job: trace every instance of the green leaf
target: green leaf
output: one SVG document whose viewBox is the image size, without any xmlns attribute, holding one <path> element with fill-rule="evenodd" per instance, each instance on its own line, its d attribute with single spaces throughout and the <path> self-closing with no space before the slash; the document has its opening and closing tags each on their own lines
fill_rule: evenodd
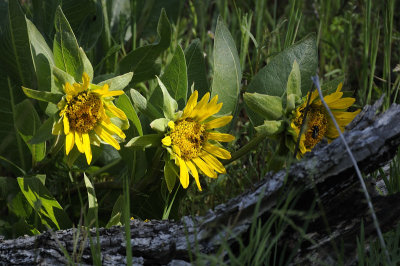
<svg viewBox="0 0 400 266">
<path fill-rule="evenodd" d="M 16 105 L 16 118 L 15 125 L 19 133 L 31 152 L 34 161 L 37 162 L 42 160 L 45 156 L 46 148 L 45 143 L 35 144 L 30 144 L 29 140 L 35 135 L 41 125 L 39 117 L 35 109 L 30 101 L 27 99 Z"/>
<path fill-rule="evenodd" d="M 61 0 L 44 1 L 40 0 L 32 0 L 32 5 L 33 9 L 32 13 L 33 17 L 33 22 L 40 31 L 41 32 L 46 36 L 52 36 L 54 29 L 54 19 L 57 7 L 61 4 Z"/>
<path fill-rule="evenodd" d="M 62 99 L 63 95 L 61 94 L 54 93 L 50 92 L 35 90 L 30 89 L 28 88 L 22 87 L 22 88 L 24 92 L 28 97 L 42 101 L 49 102 L 56 104 Z"/>
<path fill-rule="evenodd" d="M 178 106 L 177 102 L 172 98 L 167 89 L 161 80 L 157 77 L 158 83 L 162 91 L 163 95 L 163 111 L 165 118 L 167 118 L 171 120 L 174 120 L 175 116 L 175 111 L 177 110 Z"/>
<path fill-rule="evenodd" d="M 280 97 L 256 93 L 244 93 L 244 100 L 247 106 L 252 110 L 262 117 L 267 120 L 275 120 L 279 118 L 283 115 L 282 101 Z"/>
<path fill-rule="evenodd" d="M 122 215 L 124 210 L 124 199 L 123 195 L 120 195 L 116 201 L 113 208 L 110 220 L 109 221 L 106 226 L 106 228 L 110 228 L 111 226 L 118 225 L 122 225 L 121 220 Z"/>
<path fill-rule="evenodd" d="M 84 172 L 84 180 L 88 195 L 88 204 L 89 206 L 86 218 L 88 226 L 93 226 L 98 218 L 98 205 L 96 196 L 94 188 L 90 180 L 86 175 Z"/>
<path fill-rule="evenodd" d="M 248 86 L 248 92 L 255 92 L 275 96 L 282 97 L 285 92 L 289 75 L 291 71 L 294 60 L 298 61 L 301 77 L 301 90 L 303 97 L 312 87 L 311 76 L 315 74 L 317 67 L 318 60 L 317 53 L 316 39 L 315 35 L 309 35 L 308 37 L 284 50 L 273 57 L 268 64 L 255 75 Z M 256 125 L 263 123 L 264 119 L 247 108 L 246 110 L 252 123 Z"/>
<path fill-rule="evenodd" d="M 53 137 L 52 132 L 53 125 L 54 121 L 54 117 L 49 117 L 39 128 L 36 132 L 35 134 L 29 141 L 30 144 L 39 144 L 44 142 L 52 138 Z"/>
<path fill-rule="evenodd" d="M 296 103 L 300 100 L 302 95 L 301 90 L 301 78 L 299 66 L 296 60 L 294 60 L 292 69 L 290 73 L 288 78 L 286 90 L 287 94 L 286 111 L 289 113 L 296 108 Z"/>
<path fill-rule="evenodd" d="M 56 10 L 55 23 L 56 32 L 53 44 L 53 51 L 55 60 L 55 64 L 57 67 L 71 75 L 76 81 L 81 81 L 83 72 L 86 72 L 93 80 L 93 69 L 90 63 L 82 49 L 79 46 L 70 25 L 62 11 L 60 7 Z"/>
<path fill-rule="evenodd" d="M 170 120 L 166 118 L 158 118 L 160 119 L 156 119 L 151 122 L 150 127 L 154 130 L 158 131 L 159 132 L 165 132 L 167 128 L 168 124 L 168 123 Z"/>
<path fill-rule="evenodd" d="M 135 108 L 139 111 L 146 115 L 150 120 L 153 120 L 162 116 L 159 112 L 151 103 L 147 101 L 145 97 L 141 95 L 137 90 L 131 89 L 130 92 L 133 103 Z"/>
<path fill-rule="evenodd" d="M 167 186 L 169 192 L 170 194 L 175 186 L 175 185 L 177 177 L 177 172 L 175 168 L 176 167 L 174 163 L 170 160 L 168 160 L 165 162 L 164 171 L 164 176 Z"/>
<path fill-rule="evenodd" d="M 166 68 L 164 73 L 161 77 L 162 82 L 163 82 L 168 90 L 169 94 L 177 101 L 183 99 L 183 103 L 182 109 L 186 103 L 188 85 L 186 64 L 185 57 L 182 48 L 178 45 L 175 53 L 170 63 Z"/>
<path fill-rule="evenodd" d="M 199 98 L 200 98 L 209 91 L 209 87 L 207 79 L 205 62 L 200 40 L 195 38 L 191 43 L 185 50 L 185 56 L 187 68 L 188 80 L 188 85 L 191 86 L 194 84 L 194 90 L 197 90 L 199 94 Z"/>
<path fill-rule="evenodd" d="M 149 134 L 147 135 L 139 136 L 131 139 L 125 146 L 126 147 L 131 147 L 135 149 L 143 149 L 153 147 L 157 147 L 161 146 L 161 141 L 162 135 L 158 134 Z"/>
<path fill-rule="evenodd" d="M 34 176 L 35 177 L 27 177 L 23 178 L 19 177 L 17 179 L 19 186 L 26 199 L 29 203 L 34 209 L 40 217 L 43 224 L 46 224 L 53 228 L 61 229 L 65 229 L 70 228 L 72 224 L 69 218 L 61 206 L 57 201 L 46 188 L 38 177 Z"/>
<path fill-rule="evenodd" d="M 140 136 L 144 135 L 143 134 L 143 130 L 138 116 L 129 98 L 126 94 L 122 94 L 124 95 L 120 95 L 116 101 L 116 106 L 122 110 L 126 115 L 129 120 L 134 124 Z"/>
<path fill-rule="evenodd" d="M 275 135 L 278 134 L 283 131 L 284 127 L 284 125 L 283 121 L 266 120 L 262 125 L 255 127 L 255 130 L 260 134 L 265 134 L 269 136 Z"/>
<path fill-rule="evenodd" d="M 212 96 L 218 95 L 219 101 L 224 102 L 219 114 L 234 114 L 238 101 L 241 83 L 242 75 L 239 58 L 235 43 L 228 29 L 224 23 L 221 17 L 219 17 L 217 23 L 215 34 L 214 47 L 214 75 L 212 85 Z"/>
<path fill-rule="evenodd" d="M 129 83 L 132 79 L 133 74 L 134 73 L 130 72 L 110 79 L 108 79 L 99 83 L 98 85 L 103 86 L 101 85 L 107 84 L 109 85 L 109 89 L 110 91 L 117 90 L 123 90 L 127 87 Z"/>
<path fill-rule="evenodd" d="M 171 27 L 164 9 L 162 9 L 158 24 L 157 30 L 159 37 L 158 43 L 153 44 L 141 47 L 128 53 L 119 63 L 118 68 L 118 73 L 134 72 L 132 82 L 136 83 L 151 79 L 156 75 L 160 74 L 160 66 L 157 61 L 157 59 L 163 51 L 164 51 L 170 46 L 171 40 Z"/>
<path fill-rule="evenodd" d="M 8 10 L 5 27 L 0 30 L 0 59 L 1 63 L 0 66 L 1 72 L 6 73 L 18 84 L 31 87 L 36 85 L 36 80 L 34 72 L 34 68 L 26 19 L 18 0 L 8 0 Z"/>
</svg>

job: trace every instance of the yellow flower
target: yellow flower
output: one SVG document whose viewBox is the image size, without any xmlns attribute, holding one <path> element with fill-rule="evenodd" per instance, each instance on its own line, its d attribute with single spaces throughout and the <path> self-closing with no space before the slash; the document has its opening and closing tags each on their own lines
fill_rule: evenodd
<svg viewBox="0 0 400 266">
<path fill-rule="evenodd" d="M 226 173 L 226 169 L 217 158 L 224 159 L 230 159 L 231 155 L 228 151 L 218 146 L 218 141 L 223 142 L 228 142 L 232 141 L 236 138 L 230 134 L 220 133 L 213 130 L 213 129 L 221 127 L 231 122 L 232 116 L 224 116 L 210 120 L 206 119 L 219 112 L 222 106 L 222 103 L 217 104 L 218 99 L 217 95 L 209 101 L 210 95 L 208 92 L 198 103 L 198 92 L 194 91 L 187 103 L 180 118 L 175 121 L 169 121 L 168 125 L 169 129 L 166 135 L 162 140 L 162 144 L 166 147 L 175 163 L 180 168 L 180 182 L 185 189 L 189 184 L 189 173 L 193 176 L 200 191 L 202 190 L 199 180 L 199 172 L 211 178 L 216 178 L 218 173 Z"/>
<path fill-rule="evenodd" d="M 53 135 L 61 135 L 63 132 L 66 136 L 65 143 L 65 149 L 67 156 L 76 143 L 79 153 L 85 153 L 88 165 L 91 163 L 92 157 L 91 144 L 99 145 L 101 140 L 109 144 L 119 151 L 120 145 L 113 135 L 117 135 L 124 140 L 125 135 L 120 128 L 113 124 L 109 118 L 116 117 L 123 120 L 127 119 L 125 113 L 114 105 L 112 101 L 114 96 L 122 95 L 124 92 L 120 90 L 109 91 L 108 84 L 101 86 L 90 84 L 90 79 L 87 73 L 83 73 L 83 84 L 77 83 L 71 84 L 67 82 L 64 87 L 65 95 L 61 101 L 57 105 L 60 110 L 60 118 L 57 123 L 53 126 Z"/>
<path fill-rule="evenodd" d="M 300 139 L 298 158 L 300 158 L 303 154 L 312 150 L 316 144 L 320 142 L 325 136 L 330 143 L 331 141 L 339 136 L 337 130 L 325 109 L 319 97 L 318 91 L 316 89 L 311 95 L 309 108 L 308 110 L 305 127 Z M 342 98 L 344 92 L 341 92 L 342 87 L 342 83 L 340 83 L 335 93 L 333 93 L 324 97 L 324 99 L 331 110 L 342 132 L 344 131 L 344 127 L 350 123 L 360 111 L 360 109 L 353 112 L 348 112 L 345 110 L 354 104 L 355 98 L 348 97 Z M 296 143 L 303 120 L 309 94 L 306 95 L 304 103 L 294 110 L 294 118 L 291 123 L 291 126 L 294 130 L 296 134 L 292 135 Z"/>
</svg>

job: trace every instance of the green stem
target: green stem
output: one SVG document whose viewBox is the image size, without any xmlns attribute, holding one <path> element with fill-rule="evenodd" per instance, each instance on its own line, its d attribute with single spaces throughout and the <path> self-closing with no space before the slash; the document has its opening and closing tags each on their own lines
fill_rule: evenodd
<svg viewBox="0 0 400 266">
<path fill-rule="evenodd" d="M 257 147 L 259 143 L 265 139 L 269 134 L 267 133 L 263 133 L 256 136 L 256 137 L 251 140 L 241 148 L 233 153 L 232 152 L 231 158 L 222 162 L 225 165 L 230 163 L 245 155 Z"/>
<path fill-rule="evenodd" d="M 115 160 L 108 164 L 102 167 L 93 173 L 87 175 L 90 177 L 92 177 L 100 174 L 107 171 L 108 170 L 116 165 L 122 161 L 122 159 L 120 158 L 116 160 Z"/>
</svg>

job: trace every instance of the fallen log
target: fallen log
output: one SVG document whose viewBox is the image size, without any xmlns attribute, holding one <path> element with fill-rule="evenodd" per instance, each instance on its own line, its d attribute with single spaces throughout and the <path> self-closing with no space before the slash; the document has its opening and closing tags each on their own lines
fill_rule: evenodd
<svg viewBox="0 0 400 266">
<path fill-rule="evenodd" d="M 366 235 L 373 239 L 376 235 L 359 182 L 350 159 L 340 138 L 328 144 L 321 144 L 300 161 L 293 164 L 287 169 L 274 173 L 268 173 L 263 180 L 241 195 L 208 211 L 204 216 L 194 217 L 185 216 L 180 221 L 154 220 L 146 223 L 138 220 L 130 221 L 133 262 L 137 264 L 184 264 L 194 258 L 194 250 L 208 255 L 216 252 L 222 241 L 235 242 L 235 235 L 248 234 L 257 202 L 261 201 L 257 216 L 265 219 L 276 206 L 288 179 L 296 187 L 303 189 L 302 198 L 295 208 L 307 209 L 317 196 L 320 208 L 316 208 L 318 215 L 307 227 L 307 236 L 312 242 L 307 241 L 298 248 L 294 263 L 311 264 L 322 261 L 329 263 L 335 260 L 334 246 L 341 241 L 346 241 L 345 253 L 349 255 L 347 263 L 353 262 L 355 257 L 355 238 L 359 235 L 360 221 L 364 221 Z M 94 228 L 89 231 L 73 229 L 53 232 L 46 232 L 37 236 L 22 237 L 11 240 L 0 240 L 0 264 L 65 264 L 69 262 L 63 252 L 79 256 L 70 258 L 84 265 L 93 263 L 88 236 L 96 244 L 96 233 Z M 363 173 L 370 173 L 388 162 L 395 155 L 400 142 L 400 106 L 394 104 L 385 113 L 377 115 L 379 104 L 365 107 L 362 113 L 350 126 L 351 130 L 345 133 L 345 137 Z M 102 265 L 126 264 L 124 227 L 113 227 L 109 229 L 98 228 Z M 382 196 L 375 193 L 374 186 L 370 184 L 372 200 L 383 231 L 389 230 L 397 225 L 400 212 L 400 207 L 397 203 L 400 195 Z M 287 231 L 284 242 L 296 241 L 297 235 Z M 325 216 L 328 226 L 322 221 Z"/>
</svg>

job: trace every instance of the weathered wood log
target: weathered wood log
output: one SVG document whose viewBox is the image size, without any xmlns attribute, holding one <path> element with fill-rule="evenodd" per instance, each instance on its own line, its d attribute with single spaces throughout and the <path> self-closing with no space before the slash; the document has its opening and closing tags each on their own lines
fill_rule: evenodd
<svg viewBox="0 0 400 266">
<path fill-rule="evenodd" d="M 348 242 L 346 252 L 354 259 L 355 236 L 359 235 L 359 221 L 364 218 L 366 235 L 376 236 L 351 160 L 339 138 L 328 145 L 321 144 L 302 160 L 291 165 L 289 169 L 274 173 L 270 173 L 250 190 L 209 211 L 202 217 L 184 217 L 179 221 L 151 221 L 147 223 L 135 220 L 131 222 L 131 241 L 134 264 L 173 264 L 189 262 L 195 250 L 207 254 L 216 252 L 222 240 L 234 243 L 236 234 L 247 234 L 251 225 L 256 204 L 260 200 L 259 217 L 267 217 L 278 201 L 286 180 L 290 180 L 296 186 L 304 189 L 303 197 L 296 208 L 308 208 L 317 193 L 324 210 L 316 209 L 321 215 L 307 227 L 307 234 L 316 244 L 303 244 L 295 257 L 295 262 L 312 264 L 315 259 L 329 262 L 335 259 L 331 246 L 342 239 Z M 93 264 L 88 235 L 96 244 L 95 229 L 87 231 L 74 229 L 70 229 L 28 237 L 22 237 L 12 240 L 0 240 L 0 264 L 64 264 L 68 262 L 61 248 L 79 258 L 80 264 Z M 368 173 L 387 163 L 395 154 L 400 143 L 400 106 L 394 105 L 382 115 L 375 115 L 379 105 L 365 108 L 362 117 L 351 125 L 352 129 L 345 133 L 345 137 L 362 171 Z M 99 228 L 102 264 L 107 265 L 124 264 L 126 260 L 125 256 L 126 248 L 124 230 L 121 226 L 109 229 Z M 373 193 L 372 197 L 383 232 L 393 228 L 398 222 L 400 207 L 398 203 L 399 194 L 386 197 Z M 296 234 L 287 233 L 286 238 L 288 242 L 296 238 Z M 321 217 L 326 217 L 330 230 L 324 224 Z M 230 234 L 226 229 L 229 225 Z"/>
</svg>

